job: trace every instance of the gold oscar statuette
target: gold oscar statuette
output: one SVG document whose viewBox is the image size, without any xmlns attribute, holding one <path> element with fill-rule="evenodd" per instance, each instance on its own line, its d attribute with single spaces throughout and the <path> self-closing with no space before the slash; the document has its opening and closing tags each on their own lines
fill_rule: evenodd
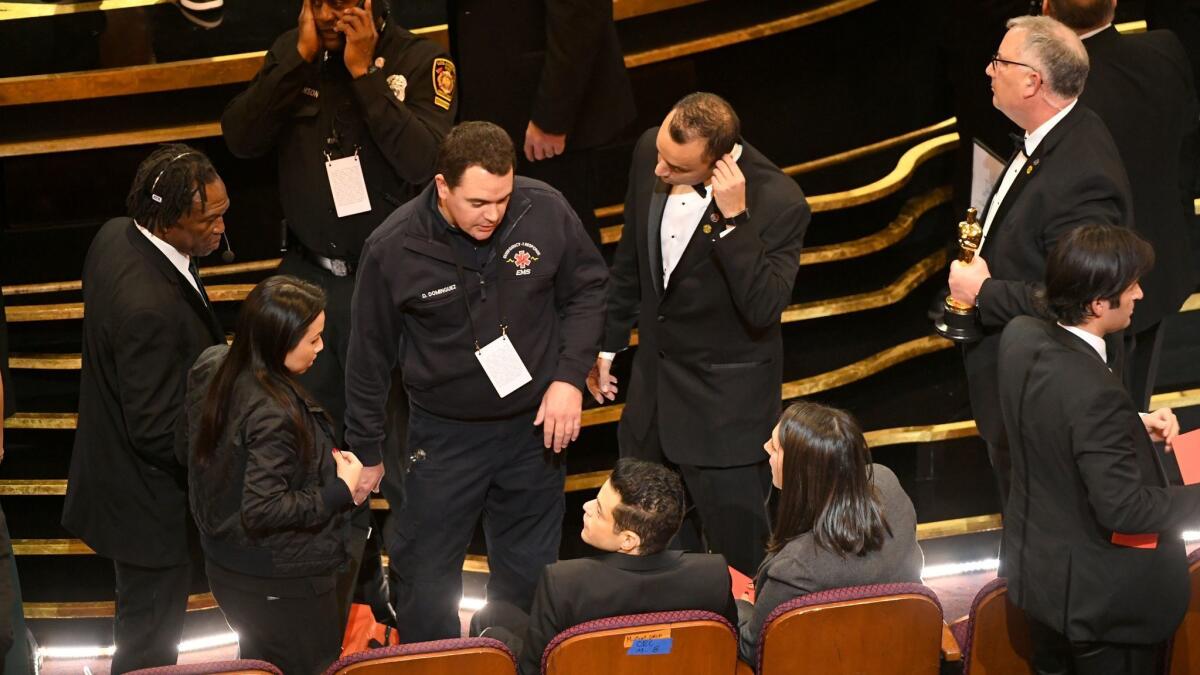
<svg viewBox="0 0 1200 675">
<path fill-rule="evenodd" d="M 934 328 L 941 336 L 956 342 L 973 342 L 979 339 L 982 335 L 977 318 L 977 311 L 975 307 L 958 301 L 947 295 L 944 302 L 944 311 L 942 317 L 935 321 Z M 958 224 L 959 261 L 965 264 L 971 263 L 979 249 L 983 234 L 982 225 L 976 220 L 977 210 L 972 207 L 967 210 L 966 219 Z"/>
</svg>

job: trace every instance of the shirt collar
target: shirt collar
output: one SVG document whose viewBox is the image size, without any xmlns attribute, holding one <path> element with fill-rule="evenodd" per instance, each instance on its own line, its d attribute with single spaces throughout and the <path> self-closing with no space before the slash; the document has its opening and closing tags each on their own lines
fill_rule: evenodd
<svg viewBox="0 0 1200 675">
<path fill-rule="evenodd" d="M 1037 147 L 1048 134 L 1074 107 L 1078 103 L 1078 98 L 1071 100 L 1065 107 L 1031 133 L 1026 133 L 1024 143 L 1026 157 L 1030 157 L 1035 152 Z"/>
<path fill-rule="evenodd" d="M 1083 340 L 1098 353 L 1102 361 L 1107 362 L 1107 353 L 1106 344 L 1104 339 L 1076 326 L 1068 326 L 1058 323 L 1058 326 L 1078 337 Z"/>
<path fill-rule="evenodd" d="M 1098 28 L 1080 35 L 1079 37 L 1081 41 L 1085 40 L 1106 30 L 1112 26 L 1113 24 L 1110 22 L 1101 27 Z"/>
<path fill-rule="evenodd" d="M 190 274 L 191 261 L 189 256 L 178 251 L 175 247 L 161 239 L 135 221 L 134 222 L 136 227 L 151 243 L 163 253 L 172 264 L 175 267 L 187 278 Z"/>
</svg>

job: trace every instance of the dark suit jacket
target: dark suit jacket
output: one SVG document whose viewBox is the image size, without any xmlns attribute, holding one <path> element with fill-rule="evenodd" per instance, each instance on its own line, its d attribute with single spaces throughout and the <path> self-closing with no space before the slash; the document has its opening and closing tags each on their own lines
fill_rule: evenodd
<svg viewBox="0 0 1200 675">
<path fill-rule="evenodd" d="M 187 533 L 191 523 L 187 502 L 185 474 L 174 453 L 175 422 L 182 410 L 186 373 L 202 350 L 225 339 L 216 317 L 185 278 L 128 218 L 116 218 L 103 225 L 89 248 L 82 275 L 85 308 L 79 411 L 62 524 L 103 556 L 139 566 L 164 567 L 188 562 Z"/>
<path fill-rule="evenodd" d="M 1120 377 L 1109 371 L 1089 344 L 1049 321 L 1021 316 L 1010 323 L 1001 337 L 1000 403 L 1012 450 L 1013 482 L 1005 517 L 1002 548 L 1010 598 L 1027 613 L 1072 640 L 1150 644 L 1169 638 L 1187 610 L 1189 581 L 1181 531 L 1200 517 L 1200 486 L 1169 487 L 1157 454 Z M 1114 545 L 1110 540 L 1113 533 L 1159 533 L 1157 548 L 1146 550 Z"/>
<path fill-rule="evenodd" d="M 453 54 L 460 75 L 460 120 L 491 120 L 507 130 L 520 152 L 530 119 L 546 132 L 567 134 L 567 151 L 591 148 L 611 140 L 635 118 L 634 100 L 613 20 L 613 0 L 451 0 L 448 10 Z"/>
<path fill-rule="evenodd" d="M 1000 331 L 1015 316 L 1042 312 L 1034 301 L 1033 289 L 1043 284 L 1046 257 L 1058 238 L 1081 224 L 1098 223 L 1133 226 L 1133 215 L 1129 184 L 1120 156 L 1103 121 L 1080 102 L 1040 142 L 1006 195 L 988 233 L 981 254 L 988 264 L 992 277 L 983 284 L 977 300 L 979 316 L 985 330 L 983 339 L 964 348 L 965 364 L 973 413 L 982 436 L 995 448 L 1004 448 L 1004 431 L 997 400 L 997 355 Z"/>
<path fill-rule="evenodd" d="M 731 581 L 725 559 L 721 555 L 689 553 L 671 550 L 647 556 L 613 553 L 598 557 L 562 561 L 546 567 L 537 586 L 520 657 L 520 674 L 535 675 L 540 672 L 541 659 L 546 646 L 559 633 L 577 624 L 605 617 L 639 613 L 678 610 L 707 610 L 724 616 L 736 627 L 737 616 L 731 589 Z"/>
<path fill-rule="evenodd" d="M 1084 41 L 1092 64 L 1080 101 L 1096 112 L 1109 128 L 1125 166 L 1131 185 L 1137 230 L 1153 245 L 1157 256 L 1154 268 L 1140 280 L 1146 298 L 1138 303 L 1131 329 L 1136 333 L 1175 313 L 1200 282 L 1199 267 L 1188 244 L 1193 207 L 1191 193 L 1183 190 L 1180 174 L 1183 141 L 1196 127 L 1198 108 L 1189 59 L 1177 37 L 1168 30 L 1123 36 L 1112 26 Z"/>
<path fill-rule="evenodd" d="M 603 350 L 615 352 L 627 347 L 631 328 L 637 322 L 639 342 L 621 424 L 629 424 L 636 438 L 644 438 L 656 413 L 664 455 L 674 463 L 721 467 L 750 464 L 762 460 L 762 446 L 778 418 L 781 403 L 782 353 L 780 314 L 789 303 L 799 264 L 800 250 L 811 213 L 800 187 L 745 141 L 738 164 L 746 178 L 749 221 L 720 238 L 723 225 L 718 221 L 708 235 L 698 226 L 664 289 L 662 285 L 660 226 L 669 187 L 654 175 L 656 127 L 644 133 L 635 148 L 625 204 L 625 224 L 611 270 Z M 709 224 L 717 213 L 714 199 L 702 221 Z"/>
</svg>

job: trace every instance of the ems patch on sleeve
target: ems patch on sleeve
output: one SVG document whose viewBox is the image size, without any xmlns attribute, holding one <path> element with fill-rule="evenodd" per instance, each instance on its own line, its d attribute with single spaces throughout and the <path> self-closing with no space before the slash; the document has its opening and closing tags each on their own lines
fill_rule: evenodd
<svg viewBox="0 0 1200 675">
<path fill-rule="evenodd" d="M 448 58 L 436 58 L 433 63 L 432 70 L 432 77 L 435 97 L 434 103 L 445 110 L 449 110 L 456 85 L 456 74 L 454 65 Z"/>
</svg>

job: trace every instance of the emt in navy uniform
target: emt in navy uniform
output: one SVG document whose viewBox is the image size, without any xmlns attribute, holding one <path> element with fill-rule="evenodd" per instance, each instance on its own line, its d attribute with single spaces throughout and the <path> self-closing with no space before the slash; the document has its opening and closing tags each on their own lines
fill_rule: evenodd
<svg viewBox="0 0 1200 675">
<path fill-rule="evenodd" d="M 275 152 L 278 158 L 279 192 L 287 230 L 282 236 L 287 252 L 277 271 L 319 285 L 328 297 L 324 357 L 298 379 L 334 420 L 336 437 L 341 438 L 345 407 L 344 376 L 350 329 L 350 306 L 358 263 L 365 239 L 391 212 L 415 196 L 433 175 L 438 144 L 452 125 L 457 108 L 455 67 L 439 44 L 416 36 L 389 19 L 387 0 L 332 0 L 303 0 L 297 27 L 277 38 L 252 84 L 229 104 L 222 117 L 222 132 L 233 155 L 249 159 Z M 370 514 L 364 495 L 379 484 L 383 464 L 363 468 L 353 547 L 355 560 L 342 584 L 348 609 L 350 586 L 362 557 Z M 403 482 L 394 481 L 384 487 L 394 509 L 403 503 Z M 404 402 L 393 401 L 391 423 L 402 429 Z M 389 432 L 389 444 L 401 445 L 403 431 Z M 335 198 L 333 184 L 343 186 Z M 401 455 L 398 446 L 388 455 Z"/>
<path fill-rule="evenodd" d="M 559 454 L 579 433 L 585 379 L 599 348 L 608 270 L 571 207 L 559 192 L 541 182 L 514 175 L 515 154 L 511 139 L 497 124 L 468 121 L 449 132 L 440 150 L 435 179 L 422 194 L 392 214 L 368 239 L 360 260 L 347 373 L 346 435 L 349 448 L 367 465 L 378 462 L 385 428 L 384 402 L 391 370 L 400 358 L 410 401 L 408 499 L 399 537 L 390 543 L 391 573 L 400 581 L 395 590 L 400 633 L 407 643 L 460 635 L 461 566 L 476 523 L 482 512 L 490 567 L 487 600 L 502 600 L 528 611 L 541 568 L 557 559 L 562 524 L 565 468 Z"/>
</svg>

